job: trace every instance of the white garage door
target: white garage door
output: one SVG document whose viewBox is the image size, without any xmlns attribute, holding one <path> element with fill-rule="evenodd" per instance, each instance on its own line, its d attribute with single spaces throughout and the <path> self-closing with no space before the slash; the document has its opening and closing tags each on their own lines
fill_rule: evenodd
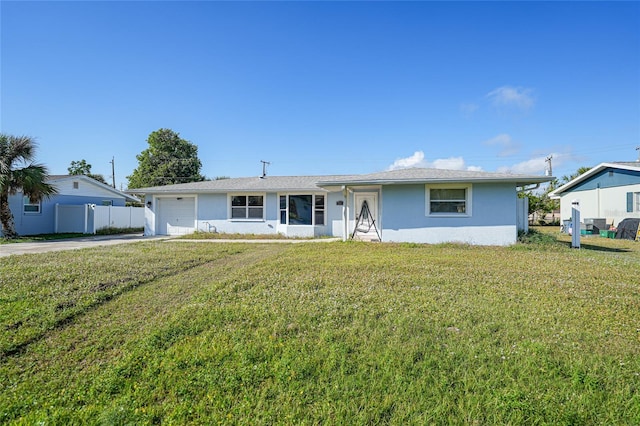
<svg viewBox="0 0 640 426">
<path fill-rule="evenodd" d="M 195 197 L 180 197 L 176 198 L 159 198 L 157 202 L 158 216 L 157 233 L 160 235 L 179 235 L 191 233 L 195 232 Z"/>
</svg>

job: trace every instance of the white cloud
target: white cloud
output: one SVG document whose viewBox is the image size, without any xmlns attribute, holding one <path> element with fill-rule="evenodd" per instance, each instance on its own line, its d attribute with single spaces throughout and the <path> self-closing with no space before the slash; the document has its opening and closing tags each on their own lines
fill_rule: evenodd
<svg viewBox="0 0 640 426">
<path fill-rule="evenodd" d="M 450 157 L 443 159 L 436 159 L 431 163 L 431 167 L 436 169 L 455 170 L 465 170 L 465 163 L 463 157 Z"/>
<path fill-rule="evenodd" d="M 470 116 L 474 113 L 479 109 L 479 105 L 472 103 L 465 102 L 460 104 L 459 108 L 461 113 L 466 116 Z"/>
<path fill-rule="evenodd" d="M 497 146 L 502 149 L 498 152 L 498 156 L 502 157 L 506 157 L 511 156 L 518 153 L 521 147 L 520 143 L 514 141 L 510 135 L 506 134 L 500 134 L 484 142 L 485 145 L 492 146 Z"/>
<path fill-rule="evenodd" d="M 466 166 L 463 157 L 453 157 L 438 159 L 431 161 L 426 160 L 423 151 L 416 151 L 413 155 L 404 158 L 396 159 L 392 165 L 388 167 L 388 170 L 395 170 L 415 167 L 454 170 L 463 170 L 480 171 L 483 169 L 478 166 Z"/>
<path fill-rule="evenodd" d="M 496 172 L 505 173 L 523 174 L 538 175 L 543 175 L 545 170 L 545 157 L 539 157 L 528 160 L 509 166 L 503 166 L 498 168 Z"/>
<path fill-rule="evenodd" d="M 396 159 L 393 164 L 389 166 L 388 170 L 393 170 L 409 168 L 414 167 L 424 167 L 424 151 L 416 151 L 412 156 L 404 158 Z"/>
<path fill-rule="evenodd" d="M 538 156 L 511 166 L 505 166 L 497 168 L 497 172 L 507 173 L 522 174 L 544 175 L 547 168 L 546 158 L 551 155 L 552 159 L 552 168 L 557 171 L 568 163 L 574 162 L 575 160 L 574 156 L 568 153 L 553 153 L 546 155 Z M 557 172 L 553 174 L 557 177 Z"/>
<path fill-rule="evenodd" d="M 533 90 L 527 88 L 507 86 L 502 86 L 490 92 L 486 95 L 491 101 L 492 104 L 497 107 L 512 107 L 524 110 L 528 110 L 533 107 L 535 102 L 532 94 Z"/>
</svg>

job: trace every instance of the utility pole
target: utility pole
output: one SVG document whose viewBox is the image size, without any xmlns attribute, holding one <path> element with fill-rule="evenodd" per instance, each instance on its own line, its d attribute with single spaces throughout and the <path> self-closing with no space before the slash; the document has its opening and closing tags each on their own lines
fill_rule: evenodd
<svg viewBox="0 0 640 426">
<path fill-rule="evenodd" d="M 112 157 L 112 159 L 110 162 L 112 166 L 112 186 L 115 190 L 116 187 L 115 178 L 115 166 L 114 157 Z"/>
<path fill-rule="evenodd" d="M 262 163 L 262 169 L 263 169 L 261 178 L 265 178 L 266 176 L 266 166 L 271 164 L 272 163 L 262 160 L 259 161 Z"/>
<path fill-rule="evenodd" d="M 548 166 L 545 172 L 546 176 L 550 177 L 553 176 L 552 169 L 552 155 L 550 155 L 545 158 L 545 162 L 548 163 Z"/>
</svg>

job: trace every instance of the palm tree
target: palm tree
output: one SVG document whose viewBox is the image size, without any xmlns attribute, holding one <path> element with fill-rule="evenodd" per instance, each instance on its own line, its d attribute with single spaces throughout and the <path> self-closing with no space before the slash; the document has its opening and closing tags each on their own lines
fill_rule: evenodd
<svg viewBox="0 0 640 426">
<path fill-rule="evenodd" d="M 47 168 L 43 165 L 32 162 L 35 156 L 36 142 L 29 136 L 14 136 L 1 133 L 0 138 L 0 221 L 4 238 L 14 238 L 18 235 L 16 232 L 12 213 L 9 207 L 9 195 L 13 195 L 20 191 L 34 203 L 50 196 L 57 192 L 56 188 L 46 182 L 48 174 Z"/>
<path fill-rule="evenodd" d="M 583 166 L 578 168 L 576 172 L 570 175 L 566 175 L 562 177 L 561 184 L 565 184 L 585 173 L 592 169 L 588 167 Z"/>
</svg>

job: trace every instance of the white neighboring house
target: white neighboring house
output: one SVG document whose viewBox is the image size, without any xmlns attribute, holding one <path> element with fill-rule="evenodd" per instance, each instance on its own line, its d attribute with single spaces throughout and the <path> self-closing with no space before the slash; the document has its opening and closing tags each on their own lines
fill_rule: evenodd
<svg viewBox="0 0 640 426">
<path fill-rule="evenodd" d="M 571 219 L 572 200 L 579 200 L 581 220 L 592 218 L 606 219 L 606 223 L 616 225 L 626 218 L 640 218 L 640 161 L 634 162 L 612 162 L 602 163 L 548 194 L 551 198 L 560 199 L 562 220 Z"/>
<path fill-rule="evenodd" d="M 483 245 L 508 245 L 516 242 L 520 223 L 526 223 L 526 209 L 517 209 L 525 199 L 518 199 L 518 190 L 525 186 L 550 181 L 551 177 L 482 172 L 415 168 L 360 175 L 326 176 L 276 176 L 236 178 L 135 189 L 129 189 L 130 193 L 145 194 L 145 235 L 179 235 L 197 231 L 254 234 L 281 234 L 292 237 L 335 236 L 346 240 L 355 235 L 369 240 L 429 243 L 458 242 Z M 524 212 L 519 222 L 518 211 Z"/>
</svg>

